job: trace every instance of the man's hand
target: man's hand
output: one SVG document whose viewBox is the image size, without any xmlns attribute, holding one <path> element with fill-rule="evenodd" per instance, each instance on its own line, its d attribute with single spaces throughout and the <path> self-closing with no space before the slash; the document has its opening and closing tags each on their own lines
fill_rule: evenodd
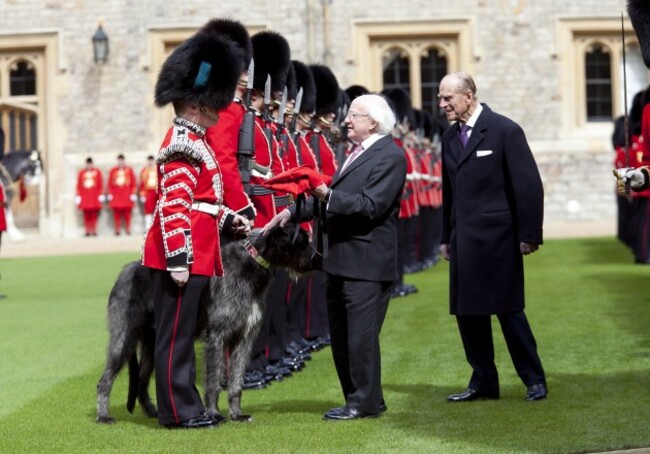
<svg viewBox="0 0 650 454">
<path fill-rule="evenodd" d="M 185 286 L 189 278 L 189 270 L 184 270 L 182 271 L 172 271 L 170 272 L 172 280 L 180 287 L 181 287 Z"/>
<path fill-rule="evenodd" d="M 450 245 L 448 244 L 441 244 L 440 247 L 440 251 L 443 258 L 448 261 L 450 260 L 450 251 L 451 253 Z"/>
<path fill-rule="evenodd" d="M 235 215 L 232 225 L 232 232 L 238 235 L 249 236 L 251 232 L 251 224 L 249 220 L 245 217 L 240 215 Z"/>
<path fill-rule="evenodd" d="M 267 235 L 269 231 L 273 228 L 278 225 L 282 227 L 291 219 L 291 213 L 285 209 L 272 218 L 262 229 L 262 235 Z"/>
<path fill-rule="evenodd" d="M 617 179 L 617 190 L 620 195 L 628 195 L 625 190 L 626 185 L 636 190 L 642 189 L 646 183 L 645 173 L 639 168 L 628 168 L 613 169 L 613 173 Z"/>
<path fill-rule="evenodd" d="M 528 255 L 533 253 L 538 250 L 539 246 L 538 244 L 534 243 L 520 242 L 520 251 L 522 255 Z"/>
<path fill-rule="evenodd" d="M 327 193 L 328 187 L 323 183 L 316 188 L 310 191 L 310 194 L 317 198 L 322 199 L 324 199 Z"/>
</svg>

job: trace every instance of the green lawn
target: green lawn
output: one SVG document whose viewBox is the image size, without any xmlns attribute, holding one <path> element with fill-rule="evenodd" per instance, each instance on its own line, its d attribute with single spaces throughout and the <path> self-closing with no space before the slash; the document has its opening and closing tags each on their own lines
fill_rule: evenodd
<svg viewBox="0 0 650 454">
<path fill-rule="evenodd" d="M 118 423 L 106 427 L 95 423 L 95 386 L 103 368 L 106 344 L 105 309 L 108 292 L 122 264 L 137 257 L 137 253 L 0 260 L 0 291 L 9 297 L 0 301 L 0 452 L 192 452 L 265 453 L 296 452 L 505 453 L 577 453 L 650 446 L 650 268 L 632 264 L 630 253 L 613 239 L 551 240 L 537 253 L 527 258 L 527 311 L 547 374 L 550 392 L 549 400 L 530 403 L 523 400 L 525 389 L 515 373 L 496 322 L 495 340 L 502 399 L 461 404 L 446 404 L 446 395 L 465 388 L 469 375 L 454 318 L 447 314 L 447 264 L 407 277 L 421 292 L 408 297 L 392 300 L 382 336 L 384 390 L 389 411 L 379 419 L 348 422 L 324 422 L 321 415 L 342 401 L 329 350 L 316 353 L 304 371 L 265 390 L 244 392 L 243 407 L 256 418 L 251 424 L 230 423 L 210 431 L 169 431 L 158 427 L 156 421 L 145 418 L 139 409 L 132 415 L 125 410 L 127 374 L 119 375 L 112 394 L 111 411 Z"/>
</svg>

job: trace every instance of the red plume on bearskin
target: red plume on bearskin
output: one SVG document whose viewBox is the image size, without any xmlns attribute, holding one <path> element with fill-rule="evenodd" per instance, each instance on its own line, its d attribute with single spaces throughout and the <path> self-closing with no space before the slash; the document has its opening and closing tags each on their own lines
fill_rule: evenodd
<svg viewBox="0 0 650 454">
<path fill-rule="evenodd" d="M 286 84 L 290 63 L 291 65 L 290 50 L 288 42 L 283 36 L 276 32 L 267 30 L 255 34 L 251 39 L 253 47 L 255 65 L 255 69 L 253 87 L 259 90 L 263 90 L 267 79 L 267 75 L 271 75 L 271 88 L 273 92 L 283 91 Z"/>
<path fill-rule="evenodd" d="M 650 68 L 650 2 L 647 0 L 628 0 L 627 8 L 629 16 L 639 41 L 644 62 L 646 66 Z"/>
<path fill-rule="evenodd" d="M 237 84 L 243 69 L 243 52 L 232 40 L 210 29 L 206 29 L 197 33 L 185 41 L 173 51 L 164 63 L 160 71 L 155 89 L 155 104 L 160 107 L 172 102 L 182 101 L 204 105 L 216 110 L 221 110 L 232 102 Z"/>
<path fill-rule="evenodd" d="M 224 35 L 236 43 L 240 47 L 243 52 L 243 65 L 244 69 L 247 69 L 253 56 L 253 49 L 249 33 L 243 24 L 230 18 L 219 18 L 211 20 L 201 28 L 200 32 L 211 31 Z"/>
<path fill-rule="evenodd" d="M 303 95 L 301 109 L 301 113 L 306 113 L 310 114 L 314 112 L 316 107 L 316 87 L 313 75 L 309 68 L 302 62 L 295 60 L 291 63 L 295 72 L 298 91 L 301 87 L 303 90 Z"/>
<path fill-rule="evenodd" d="M 315 64 L 308 66 L 313 75 L 316 86 L 316 114 L 319 115 L 335 112 L 338 106 L 339 98 L 339 87 L 337 79 L 329 67 L 322 65 Z"/>
</svg>

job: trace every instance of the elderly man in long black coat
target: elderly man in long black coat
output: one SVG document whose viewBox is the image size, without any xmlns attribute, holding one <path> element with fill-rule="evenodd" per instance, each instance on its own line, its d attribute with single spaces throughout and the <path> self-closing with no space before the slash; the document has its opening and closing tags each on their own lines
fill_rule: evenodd
<svg viewBox="0 0 650 454">
<path fill-rule="evenodd" d="M 450 313 L 456 316 L 467 359 L 473 370 L 468 387 L 464 392 L 449 396 L 447 401 L 456 402 L 499 397 L 499 382 L 495 364 L 491 327 L 491 315 L 497 315 L 512 359 L 518 374 L 528 388 L 526 400 L 539 400 L 547 396 L 546 378 L 537 351 L 536 343 L 524 312 L 524 275 L 522 255 L 534 252 L 542 242 L 543 188 L 538 170 L 522 129 L 511 120 L 492 111 L 487 105 L 479 103 L 476 97 L 476 86 L 470 74 L 453 72 L 441 81 L 439 92 L 440 106 L 446 111 L 448 120 L 456 122 L 443 135 L 443 221 L 442 254 L 450 263 Z"/>
</svg>

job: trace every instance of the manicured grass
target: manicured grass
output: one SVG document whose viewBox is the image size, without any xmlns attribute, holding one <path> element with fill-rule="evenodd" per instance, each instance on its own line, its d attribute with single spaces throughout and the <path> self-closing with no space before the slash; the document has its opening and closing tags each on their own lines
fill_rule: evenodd
<svg viewBox="0 0 650 454">
<path fill-rule="evenodd" d="M 389 411 L 379 419 L 341 423 L 321 421 L 322 413 L 342 402 L 329 350 L 316 353 L 304 371 L 267 389 L 244 393 L 243 406 L 256 420 L 249 424 L 230 423 L 211 431 L 169 431 L 158 427 L 156 421 L 145 418 L 139 408 L 131 415 L 125 410 L 127 374 L 118 376 L 111 399 L 111 412 L 118 422 L 106 427 L 95 423 L 95 386 L 103 368 L 106 344 L 105 309 L 108 292 L 122 264 L 137 257 L 137 253 L 88 256 L 1 260 L 0 292 L 9 296 L 0 302 L 0 452 L 190 452 L 277 453 L 282 452 L 577 453 L 650 446 L 650 268 L 631 264 L 630 254 L 614 239 L 550 240 L 539 252 L 527 258 L 527 311 L 548 377 L 550 392 L 548 401 L 530 403 L 523 400 L 525 390 L 515 373 L 495 320 L 495 347 L 501 383 L 501 400 L 448 405 L 446 395 L 464 389 L 469 376 L 454 318 L 448 315 L 447 264 L 406 277 L 419 288 L 419 293 L 392 301 L 382 335 L 384 389 Z"/>
</svg>

